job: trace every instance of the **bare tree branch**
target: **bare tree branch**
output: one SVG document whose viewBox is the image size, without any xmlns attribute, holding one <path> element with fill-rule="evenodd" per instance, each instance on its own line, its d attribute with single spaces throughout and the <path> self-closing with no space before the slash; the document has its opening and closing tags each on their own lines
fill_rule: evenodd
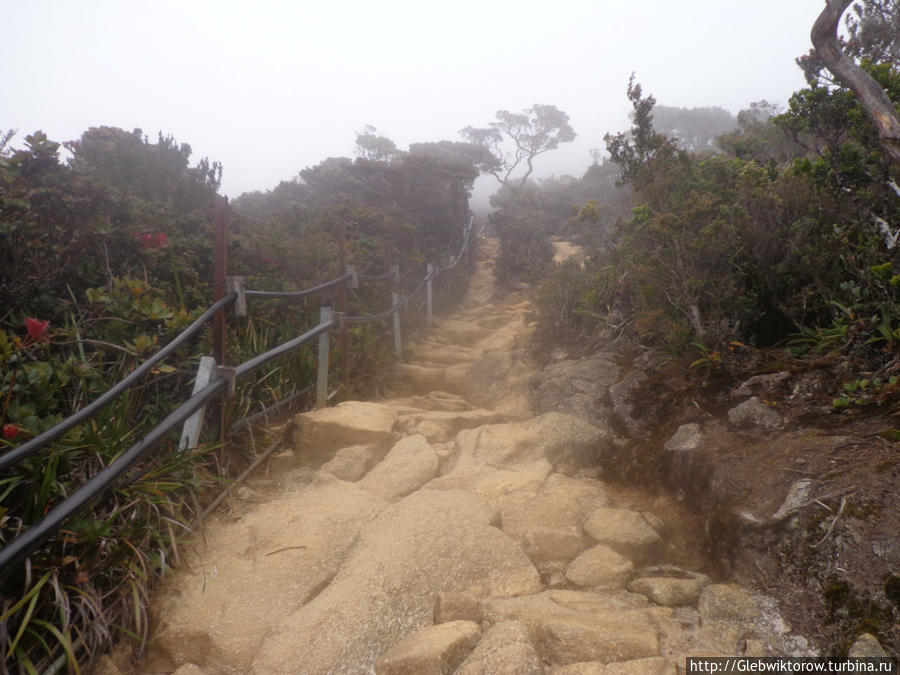
<svg viewBox="0 0 900 675">
<path fill-rule="evenodd" d="M 873 78 L 859 67 L 843 52 L 837 35 L 837 31 L 841 16 L 853 0 L 826 0 L 826 5 L 813 26 L 811 37 L 815 52 L 821 61 L 838 80 L 853 91 L 858 98 L 864 110 L 877 129 L 880 144 L 892 161 L 900 166 L 900 115 L 888 96 Z"/>
</svg>

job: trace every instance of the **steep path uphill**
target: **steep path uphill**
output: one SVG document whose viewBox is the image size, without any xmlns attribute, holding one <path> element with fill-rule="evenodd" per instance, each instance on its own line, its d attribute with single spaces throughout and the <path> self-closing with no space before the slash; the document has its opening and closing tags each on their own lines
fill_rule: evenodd
<svg viewBox="0 0 900 675">
<path fill-rule="evenodd" d="M 534 371 L 523 348 L 529 336 L 528 300 L 513 295 L 496 302 L 490 265 L 497 243 L 487 240 L 464 308 L 457 317 L 439 322 L 431 337 L 414 349 L 414 364 L 397 366 L 396 398 L 377 402 L 351 402 L 296 417 L 288 431 L 294 447 L 274 460 L 269 475 L 240 490 L 232 513 L 210 524 L 181 571 L 168 581 L 154 605 L 153 651 L 140 672 L 215 673 L 675 673 L 686 655 L 763 655 L 794 651 L 769 600 L 665 563 L 674 536 L 663 501 L 652 510 L 614 501 L 614 490 L 595 479 L 597 450 L 613 442 L 610 433 L 572 416 L 554 412 L 532 417 L 528 382 Z"/>
</svg>

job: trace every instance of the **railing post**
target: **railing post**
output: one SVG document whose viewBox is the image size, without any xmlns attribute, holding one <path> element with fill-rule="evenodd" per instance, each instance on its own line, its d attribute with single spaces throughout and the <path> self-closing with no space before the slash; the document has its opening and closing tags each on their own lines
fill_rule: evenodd
<svg viewBox="0 0 900 675">
<path fill-rule="evenodd" d="M 433 324 L 433 293 L 432 278 L 435 268 L 432 263 L 428 263 L 426 267 L 426 306 L 427 326 L 430 330 Z"/>
<path fill-rule="evenodd" d="M 401 330 L 400 311 L 398 307 L 393 313 L 393 325 L 394 347 L 395 354 L 399 359 L 402 355 L 402 345 Z M 391 266 L 392 276 L 391 307 L 396 306 L 400 301 L 399 287 L 400 277 L 399 264 L 394 264 Z"/>
<path fill-rule="evenodd" d="M 316 409 L 326 407 L 328 398 L 329 345 L 329 332 L 326 331 L 319 335 L 318 340 L 317 376 L 316 383 Z M 320 323 L 326 323 L 332 320 L 332 311 L 331 307 L 320 307 Z"/>
<path fill-rule="evenodd" d="M 184 423 L 179 444 L 179 450 L 186 450 L 198 446 L 205 411 L 205 407 L 193 413 Z M 208 356 L 203 356 L 200 360 L 196 377 L 192 392 L 192 397 L 208 385 L 213 374 L 216 365 L 215 358 Z"/>
<path fill-rule="evenodd" d="M 237 276 L 226 276 L 226 290 L 229 294 L 233 292 L 237 294 L 234 306 L 234 315 L 240 317 L 246 316 L 247 312 L 246 287 L 244 278 Z"/>
</svg>

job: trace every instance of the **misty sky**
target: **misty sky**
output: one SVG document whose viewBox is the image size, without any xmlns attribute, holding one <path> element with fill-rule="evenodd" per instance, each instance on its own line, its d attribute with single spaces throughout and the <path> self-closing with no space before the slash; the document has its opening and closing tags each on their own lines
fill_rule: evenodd
<svg viewBox="0 0 900 675">
<path fill-rule="evenodd" d="M 603 133 L 628 128 L 625 89 L 630 72 L 664 106 L 721 106 L 735 113 L 752 101 L 765 99 L 783 104 L 805 82 L 793 59 L 809 50 L 809 32 L 824 0 L 629 0 L 557 1 L 457 0 L 453 2 L 310 0 L 240 2 L 192 0 L 146 2 L 81 0 L 0 0 L 3 34 L 0 44 L 0 129 L 19 129 L 13 145 L 38 128 L 59 142 L 76 138 L 90 126 L 140 127 L 154 141 L 159 130 L 193 146 L 195 163 L 202 155 L 224 163 L 223 192 L 234 197 L 247 190 L 269 189 L 328 156 L 352 156 L 355 133 L 369 123 L 404 149 L 413 141 L 461 140 L 457 131 L 466 125 L 485 126 L 498 109 L 520 110 L 534 103 L 553 104 L 568 113 L 579 139 L 538 160 L 536 174 L 581 173 L 590 162 L 589 148 L 603 147 Z"/>
</svg>

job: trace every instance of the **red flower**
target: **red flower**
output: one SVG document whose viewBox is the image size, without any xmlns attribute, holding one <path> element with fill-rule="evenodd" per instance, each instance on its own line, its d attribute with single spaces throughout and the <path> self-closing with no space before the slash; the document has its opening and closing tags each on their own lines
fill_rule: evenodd
<svg viewBox="0 0 900 675">
<path fill-rule="evenodd" d="M 43 341 L 47 341 L 51 338 L 48 333 L 49 322 L 48 320 L 42 321 L 31 317 L 27 317 L 24 322 L 25 327 L 29 335 L 33 340 L 41 342 Z"/>
<path fill-rule="evenodd" d="M 4 424 L 2 428 L 2 435 L 4 439 L 9 440 L 15 439 L 22 431 L 17 425 L 13 424 Z"/>
<path fill-rule="evenodd" d="M 135 237 L 140 241 L 141 245 L 145 248 L 154 249 L 167 248 L 169 244 L 167 234 L 160 232 L 144 232 L 142 233 L 135 233 Z"/>
</svg>

